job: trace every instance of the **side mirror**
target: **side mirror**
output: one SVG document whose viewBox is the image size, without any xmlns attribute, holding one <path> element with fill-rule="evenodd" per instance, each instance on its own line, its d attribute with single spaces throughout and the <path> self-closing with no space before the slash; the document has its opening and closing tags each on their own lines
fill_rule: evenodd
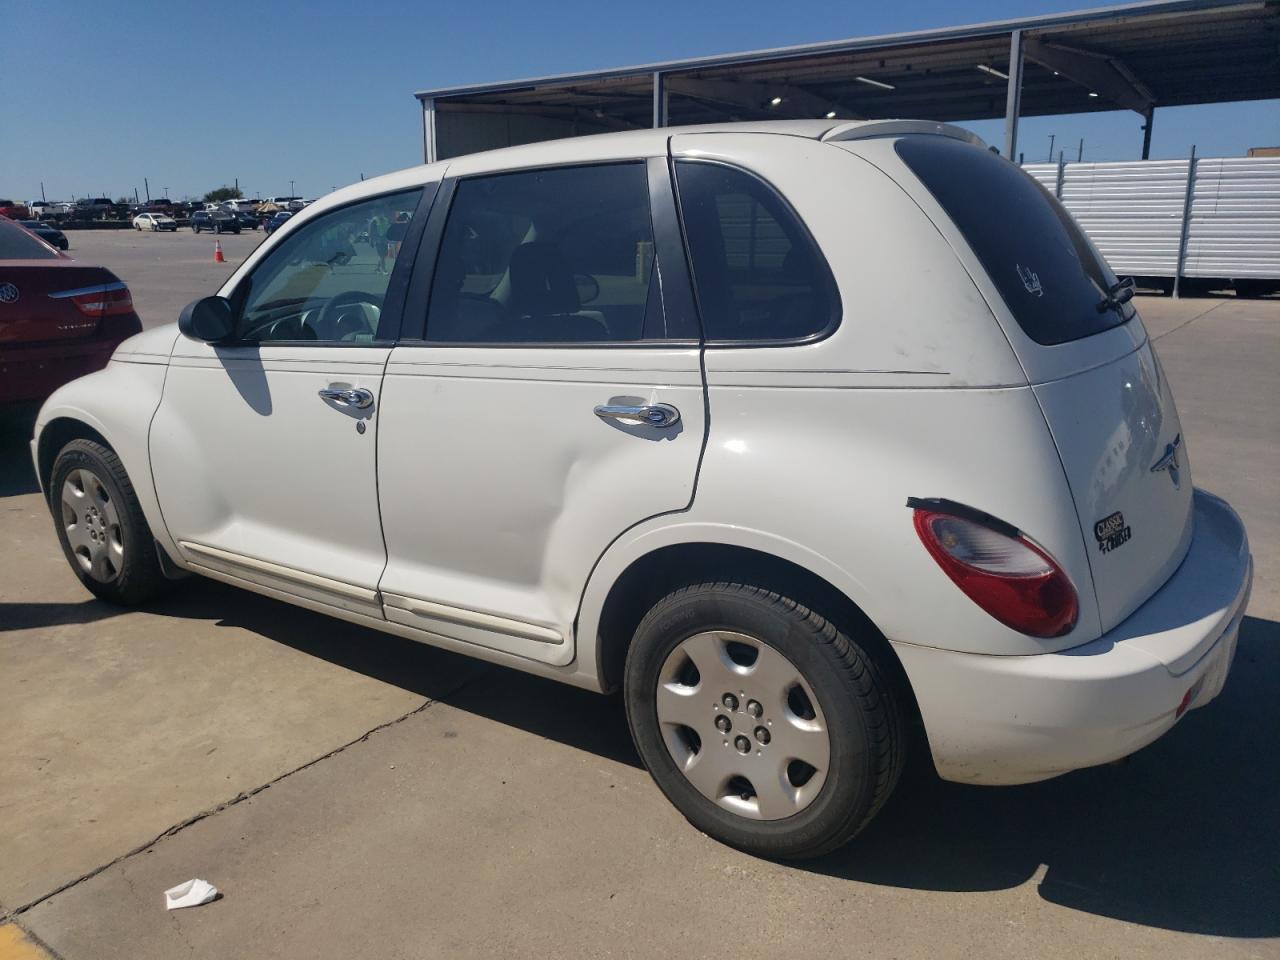
<svg viewBox="0 0 1280 960">
<path fill-rule="evenodd" d="M 210 296 L 193 301 L 182 310 L 179 319 L 179 328 L 182 334 L 192 339 L 210 343 L 218 343 L 228 340 L 234 333 L 234 315 L 231 303 L 223 297 Z"/>
</svg>

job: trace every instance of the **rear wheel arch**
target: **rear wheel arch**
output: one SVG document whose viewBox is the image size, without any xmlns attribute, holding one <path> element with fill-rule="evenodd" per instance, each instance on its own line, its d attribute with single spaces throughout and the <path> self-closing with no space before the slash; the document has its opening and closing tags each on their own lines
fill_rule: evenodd
<svg viewBox="0 0 1280 960">
<path fill-rule="evenodd" d="M 847 594 L 821 575 L 799 564 L 764 551 L 738 545 L 710 542 L 687 542 L 661 546 L 633 560 L 611 584 L 601 609 L 596 641 L 596 667 L 602 689 L 617 690 L 622 678 L 624 663 L 637 625 L 654 604 L 678 587 L 704 582 L 723 581 L 746 583 L 780 593 L 816 611 L 857 638 L 893 682 L 910 725 L 922 734 L 920 714 L 909 680 L 894 649 L 868 615 Z"/>
</svg>

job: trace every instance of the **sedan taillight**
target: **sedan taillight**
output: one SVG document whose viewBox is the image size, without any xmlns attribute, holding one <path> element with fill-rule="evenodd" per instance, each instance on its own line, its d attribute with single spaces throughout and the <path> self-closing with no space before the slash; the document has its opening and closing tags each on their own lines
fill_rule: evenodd
<svg viewBox="0 0 1280 960">
<path fill-rule="evenodd" d="M 133 304 L 130 291 L 122 286 L 116 289 L 79 294 L 69 298 L 83 314 L 95 318 L 132 312 Z"/>
<path fill-rule="evenodd" d="M 977 511 L 939 501 L 912 500 L 907 504 L 914 508 L 914 527 L 925 548 L 953 582 L 983 610 L 1002 623 L 1022 633 L 1041 638 L 1058 637 L 1070 632 L 1076 624 L 1079 609 L 1077 595 L 1069 578 L 1050 555 L 1015 528 Z"/>
</svg>

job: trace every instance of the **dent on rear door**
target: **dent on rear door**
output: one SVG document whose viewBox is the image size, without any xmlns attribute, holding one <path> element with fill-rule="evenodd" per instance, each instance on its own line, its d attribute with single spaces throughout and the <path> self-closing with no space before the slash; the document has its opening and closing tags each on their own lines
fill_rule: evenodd
<svg viewBox="0 0 1280 960">
<path fill-rule="evenodd" d="M 629 527 L 659 513 L 685 509 L 690 502 L 706 425 L 697 339 L 685 344 L 579 343 L 574 346 L 403 342 L 391 354 L 384 382 L 378 479 L 389 561 L 380 585 L 389 619 L 439 635 L 547 663 L 565 665 L 574 658 L 573 623 L 587 576 L 610 542 Z M 651 197 L 665 201 L 665 221 L 654 211 L 661 297 L 669 317 L 675 309 L 691 320 L 691 299 L 677 302 L 678 271 L 683 265 L 665 161 L 659 161 L 656 178 L 637 160 L 637 174 L 649 183 Z M 668 403 L 681 413 L 678 423 L 667 429 L 600 417 L 597 406 Z M 654 257 L 652 239 L 644 246 L 627 246 L 625 271 L 648 290 Z M 492 161 L 484 157 L 454 161 L 449 172 L 464 176 Z M 593 278 L 606 291 L 628 279 L 610 274 Z M 431 296 L 440 304 L 451 290 L 442 278 Z M 449 262 L 451 235 L 442 227 L 445 245 L 439 261 Z M 611 318 L 608 302 L 585 310 Z M 460 323 L 465 315 L 450 312 L 444 323 Z M 419 262 L 434 263 L 433 251 L 424 250 Z M 472 228 L 483 232 L 487 220 L 477 219 Z"/>
</svg>

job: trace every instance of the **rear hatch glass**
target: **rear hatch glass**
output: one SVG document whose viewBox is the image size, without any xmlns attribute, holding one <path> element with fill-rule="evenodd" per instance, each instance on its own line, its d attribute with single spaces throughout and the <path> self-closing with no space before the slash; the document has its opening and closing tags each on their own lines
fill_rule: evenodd
<svg viewBox="0 0 1280 960">
<path fill-rule="evenodd" d="M 47 260 L 58 259 L 57 252 L 25 230 L 14 224 L 0 224 L 0 261 L 11 260 Z"/>
<path fill-rule="evenodd" d="M 1112 271 L 1062 205 L 1037 182 L 1013 164 L 977 145 L 940 136 L 901 137 L 894 150 L 945 210 L 972 248 L 1022 330 L 1039 344 L 1054 345 L 1081 339 L 1129 322 L 1136 312 L 1131 304 L 1114 302 L 1117 281 Z"/>
<path fill-rule="evenodd" d="M 936 135 L 898 139 L 894 149 L 955 223 L 1030 342 L 1016 347 L 1025 366 L 1042 367 L 1043 355 L 1070 348 L 1081 362 L 1071 375 L 1051 377 L 1032 386 L 1058 448 L 1090 559 L 1094 590 L 1104 631 L 1115 627 L 1166 582 L 1185 556 L 1192 534 L 1192 483 L 1178 414 L 1155 352 L 1143 333 L 1133 304 L 1123 300 L 1112 271 L 1058 201 L 1015 165 L 978 146 Z M 1133 321 L 1133 339 L 1098 335 Z"/>
</svg>

